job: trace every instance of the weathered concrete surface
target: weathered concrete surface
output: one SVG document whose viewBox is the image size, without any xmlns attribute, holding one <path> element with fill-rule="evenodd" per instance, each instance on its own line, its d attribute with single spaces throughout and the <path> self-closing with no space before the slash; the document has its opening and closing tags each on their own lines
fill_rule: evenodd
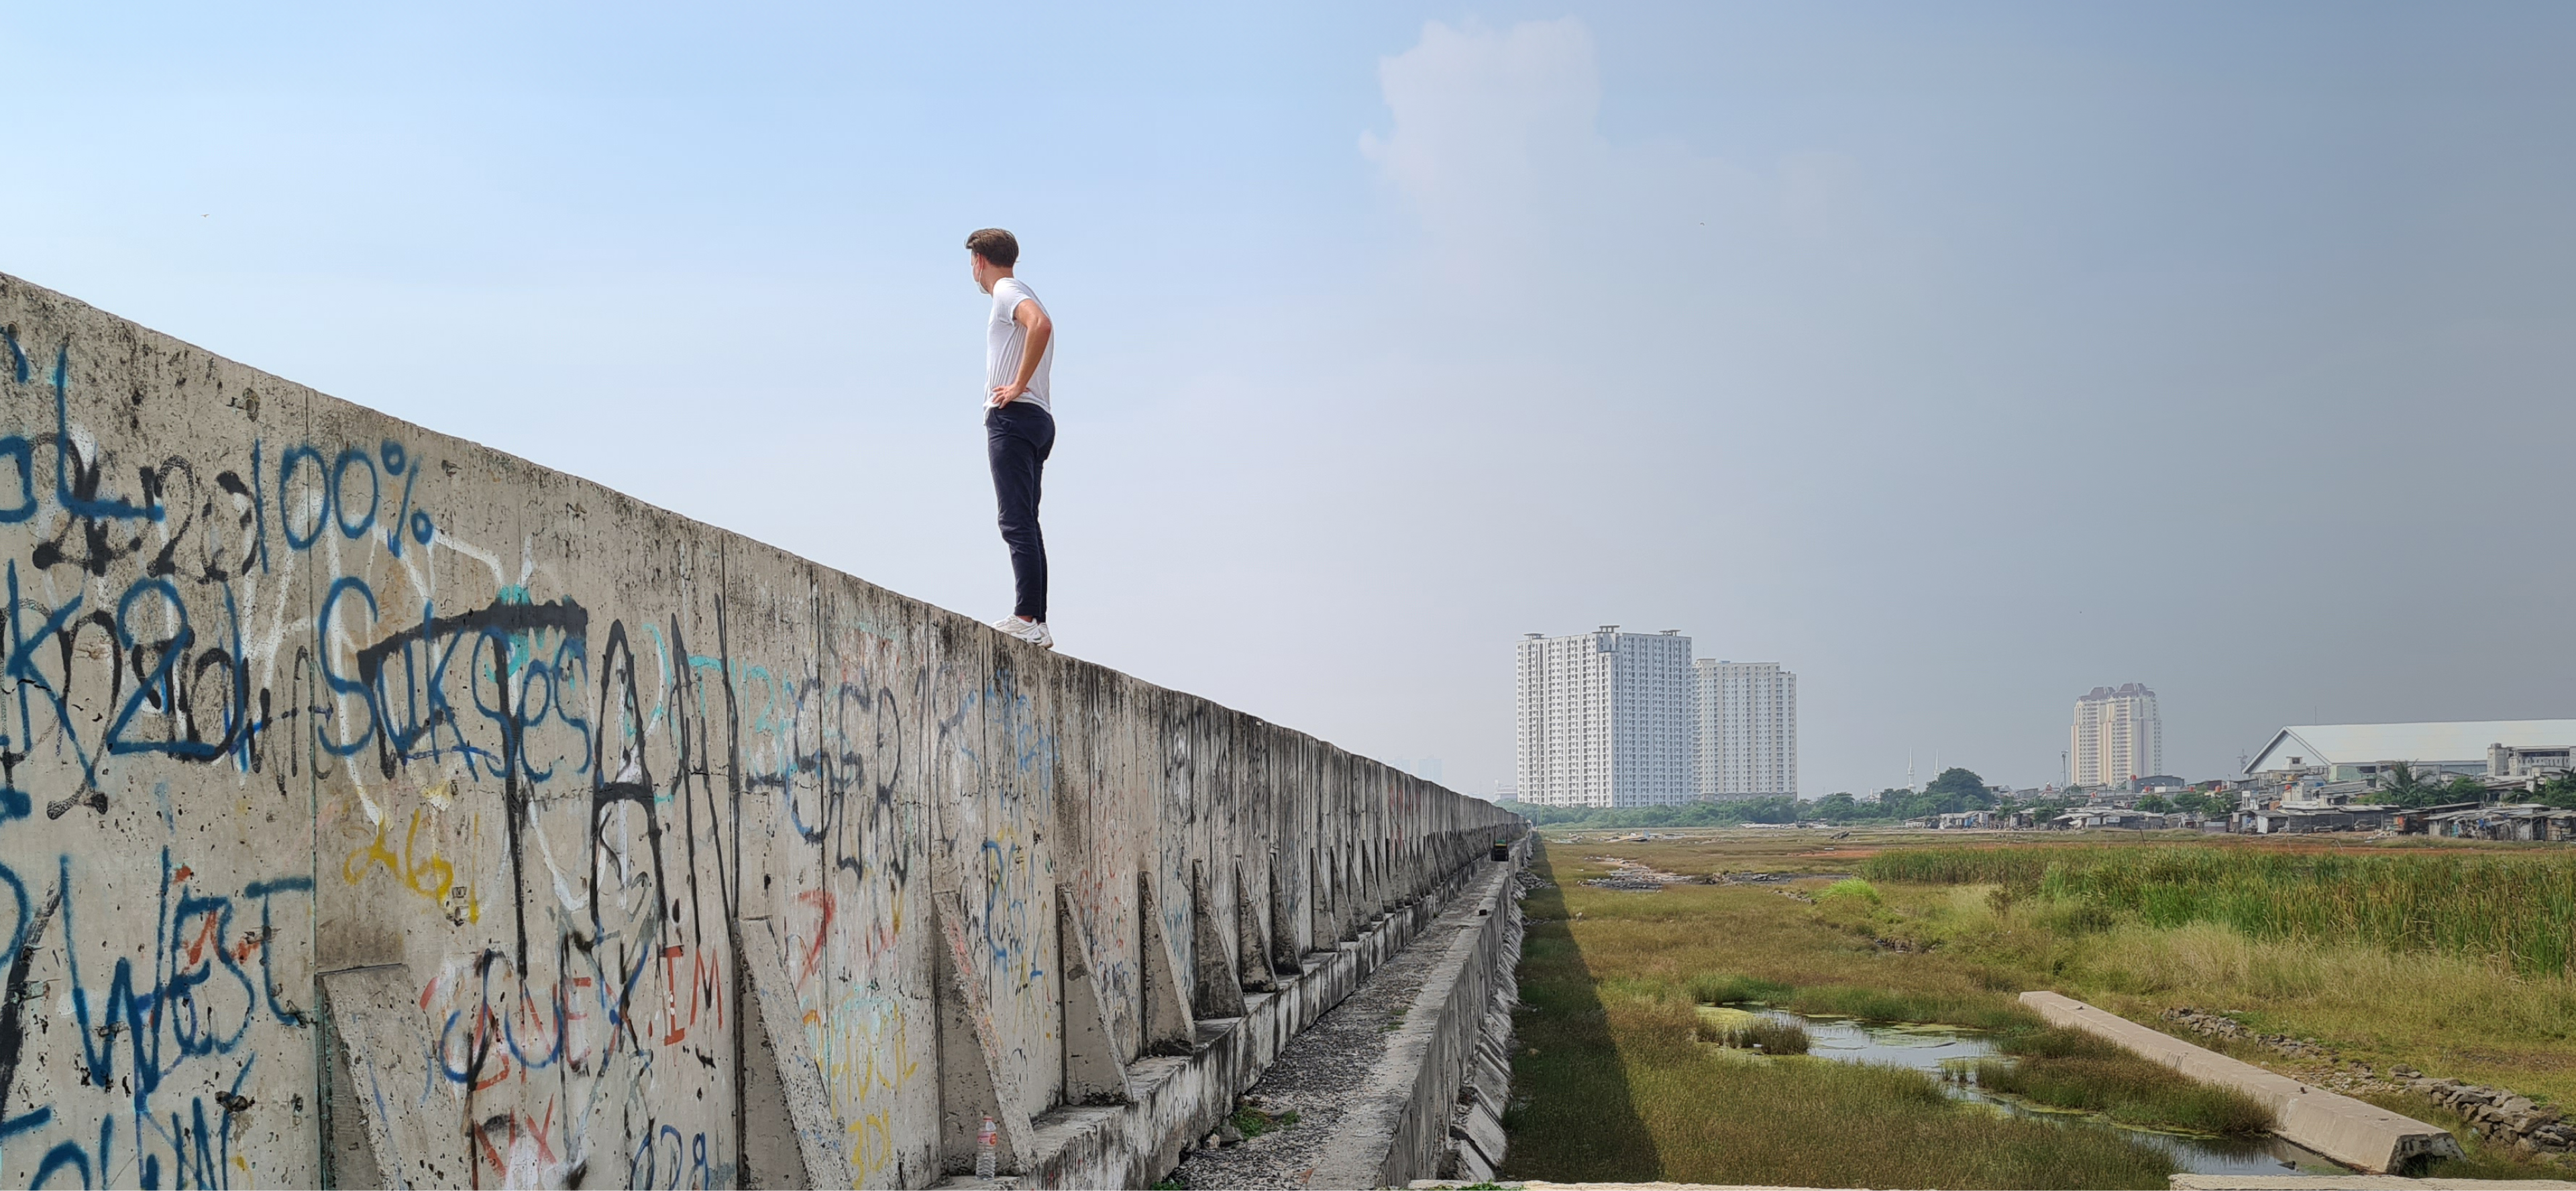
<svg viewBox="0 0 2576 1191">
<path fill-rule="evenodd" d="M 1524 871 L 1516 872 L 1501 943 L 1490 964 L 1490 991 L 1482 1023 L 1477 1030 L 1451 1132 L 1451 1143 L 1440 1170 L 1443 1175 L 1474 1181 L 1490 1180 L 1506 1156 L 1507 1138 L 1501 1121 L 1510 1092 L 1510 1058 L 1515 1042 L 1513 1014 L 1518 1005 L 1517 971 L 1526 927 L 1519 904 L 1530 889 L 1532 879 Z M 1526 865 L 1531 842 L 1526 837 L 1512 848 L 1516 869 Z"/>
<path fill-rule="evenodd" d="M 2170 1187 L 2177 1191 L 2455 1191 L 2576 1191 L 2576 1183 L 2551 1180 L 2415 1179 L 2384 1175 L 2302 1176 L 2243 1176 L 2179 1174 L 2170 1176 Z M 1505 1188 L 1525 1188 L 1529 1191 L 1822 1191 L 1814 1188 L 1759 1187 L 1747 1185 L 1652 1183 L 1562 1183 L 1532 1181 L 1485 1184 Z M 1460 1180 L 1418 1180 L 1408 1185 L 1415 1191 L 1442 1191 L 1474 1185 Z"/>
<path fill-rule="evenodd" d="M 1454 1078 L 1441 1081 L 1436 1060 L 1447 1051 L 1425 1044 L 1434 1031 L 1424 1006 L 1441 1004 L 1466 974 L 1455 960 L 1458 945 L 1487 930 L 1493 917 L 1497 883 L 1509 888 L 1522 858 L 1517 852 L 1500 863 L 1471 865 L 1439 897 L 1428 898 L 1412 916 L 1412 940 L 1306 1028 L 1285 1037 L 1255 1083 L 1243 1091 L 1239 1106 L 1256 1109 L 1280 1124 L 1258 1136 L 1215 1146 L 1201 1144 L 1185 1152 L 1178 1181 L 1193 1188 L 1295 1189 L 1350 1184 L 1372 1185 L 1399 1137 L 1439 1136 L 1448 1128 L 1459 1087 Z M 1425 1079 L 1448 1083 L 1448 1094 L 1419 1103 L 1408 1092 Z"/>
<path fill-rule="evenodd" d="M 1244 1017 L 1200 1022 L 1200 1035 L 1190 1055 L 1140 1060 L 1129 1073 L 1137 1092 L 1128 1104 L 1069 1108 L 1050 1115 L 1038 1127 L 1028 1182 L 1067 1186 L 1146 1186 L 1179 1165 L 1186 1149 L 1220 1125 L 1241 1095 L 1316 1021 L 1331 1012 L 1411 947 L 1464 897 L 1475 898 L 1480 869 L 1472 860 L 1422 897 L 1402 905 L 1371 924 L 1355 939 L 1309 957 L 1296 975 L 1279 978 L 1274 992 L 1247 994 Z M 950 1185 L 976 1186 L 961 1178 Z"/>
<path fill-rule="evenodd" d="M 1528 1183 L 1492 1183 L 1492 1186 L 1515 1186 L 1533 1191 L 1868 1191 L 1869 1188 L 1816 1186 L 1751 1186 L 1747 1183 L 1547 1183 L 1543 1181 L 1528 1181 Z M 1436 1191 L 1474 1185 L 1449 1178 L 1418 1178 L 1405 1186 L 1413 1191 Z"/>
<path fill-rule="evenodd" d="M 1413 1003 L 1316 1164 L 1311 1185 L 1330 1187 L 1390 1187 L 1442 1173 L 1460 1089 L 1467 1085 L 1490 1004 L 1494 973 L 1517 907 L 1516 863 L 1492 865 L 1477 877 L 1466 901 L 1450 913 L 1473 916 L 1474 921 L 1447 941 L 1445 951 L 1432 962 Z"/>
<path fill-rule="evenodd" d="M 2419 1158 L 2461 1156 L 2457 1142 L 2446 1131 L 2359 1100 L 2318 1089 L 2215 1052 L 2054 992 L 2030 991 L 2019 998 L 2050 1024 L 2078 1029 L 2103 1037 L 2198 1080 L 2242 1091 L 2273 1111 L 2281 1137 L 2335 1160 L 2376 1174 L 2400 1171 Z"/>
<path fill-rule="evenodd" d="M 996 1117 L 1005 1168 L 1064 1183 L 1121 1183 L 1243 1085 L 1296 1015 L 1261 1005 L 1323 995 L 1384 943 L 1386 915 L 1442 885 L 1517 818 L 1247 715 L 1004 639 L 971 621 L 531 463 L 401 422 L 227 361 L 11 277 L 0 281 L 0 892 L 16 922 L 0 1025 L 0 1182 L 109 1185 L 702 1185 L 805 1180 L 920 1187 L 970 1167 L 980 1119 Z M 1082 1134 L 1089 1113 L 1143 1114 L 1143 1124 Z M 1194 1021 L 1193 1007 L 1240 1005 L 1231 1023 Z"/>
<path fill-rule="evenodd" d="M 2557 1180 L 2491 1180 L 2436 1178 L 2411 1178 L 2389 1175 L 2293 1176 L 2254 1176 L 2179 1174 L 2170 1177 L 2169 1186 L 2174 1191 L 2576 1191 L 2576 1182 Z"/>
</svg>

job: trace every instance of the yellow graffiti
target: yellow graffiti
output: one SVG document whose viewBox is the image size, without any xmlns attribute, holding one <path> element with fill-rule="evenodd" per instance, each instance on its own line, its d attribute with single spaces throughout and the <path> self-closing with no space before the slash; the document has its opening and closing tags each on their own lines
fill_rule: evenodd
<svg viewBox="0 0 2576 1191">
<path fill-rule="evenodd" d="M 868 1103 L 880 1093 L 895 1092 L 919 1076 L 918 1064 L 910 1050 L 907 1026 L 896 1004 L 882 998 L 860 993 L 846 998 L 833 1009 L 817 1050 L 832 1108 L 853 1136 L 857 1169 L 865 1181 L 894 1161 L 898 1151 L 890 1110 L 880 1098 L 875 1108 Z"/>
<path fill-rule="evenodd" d="M 451 890 L 463 895 L 468 921 L 479 922 L 479 899 L 455 885 L 453 865 L 432 847 L 422 853 L 416 842 L 423 812 L 416 808 L 411 816 L 401 854 L 397 856 L 388 846 L 386 826 L 380 823 L 370 844 L 355 850 L 344 859 L 343 872 L 345 882 L 356 886 L 378 865 L 410 891 L 448 909 Z"/>
</svg>

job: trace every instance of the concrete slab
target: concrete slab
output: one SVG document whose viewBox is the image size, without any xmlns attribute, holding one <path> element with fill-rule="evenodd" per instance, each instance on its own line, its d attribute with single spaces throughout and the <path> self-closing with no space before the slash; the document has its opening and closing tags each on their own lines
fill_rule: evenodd
<svg viewBox="0 0 2576 1191">
<path fill-rule="evenodd" d="M 2112 1041 L 2201 1081 L 2242 1091 L 2273 1111 L 2281 1137 L 2336 1160 L 2377 1175 L 2398 1171 L 2420 1158 L 2461 1156 L 2458 1143 L 2444 1130 L 2359 1100 L 2319 1089 L 2196 1045 L 2055 992 L 2031 990 L 2019 998 L 2050 1024 L 2078 1029 Z"/>
<path fill-rule="evenodd" d="M 2418 1179 L 2387 1175 L 2302 1176 L 2256 1176 L 2179 1174 L 2170 1177 L 2169 1186 L 2176 1191 L 2410 1191 L 2576 1191 L 2576 1182 L 2551 1180 Z"/>
<path fill-rule="evenodd" d="M 1533 1191 L 1833 1191 L 1833 1189 L 1794 1187 L 1772 1187 L 1730 1184 L 1626 1183 L 1557 1183 L 1543 1181 L 1484 1183 L 1488 1186 L 1506 1188 L 1527 1188 Z M 1472 1184 L 1459 1180 L 1416 1180 L 1405 1185 L 1409 1188 L 1429 1190 L 1463 1188 Z"/>
<path fill-rule="evenodd" d="M 739 925 L 739 941 L 752 994 L 748 1001 L 750 1048 L 755 1058 L 746 1074 L 747 1125 L 743 1164 L 749 1186 L 777 1188 L 856 1184 L 845 1141 L 851 1131 L 835 1114 L 819 1064 L 812 1056 L 795 1002 L 793 990 L 769 922 L 752 920 Z"/>
<path fill-rule="evenodd" d="M 1388 915 L 1357 937 L 1305 958 L 1298 975 L 1279 978 L 1275 992 L 1247 994 L 1243 1016 L 1197 1023 L 1198 1037 L 1187 1055 L 1145 1057 L 1130 1065 L 1127 1073 L 1135 1098 L 1128 1104 L 1065 1106 L 1034 1120 L 1027 1173 L 988 1184 L 955 1175 L 936 1185 L 944 1187 L 1020 1186 L 1140 1186 L 1154 1182 L 1180 1162 L 1182 1151 L 1212 1130 L 1295 1037 L 1354 993 L 1367 979 L 1399 955 L 1455 900 L 1472 892 L 1483 867 L 1470 864 L 1454 871 L 1405 912 Z"/>
<path fill-rule="evenodd" d="M 1459 1138 L 1481 1153 L 1489 1166 L 1498 1164 L 1506 1151 L 1506 1137 L 1497 1117 L 1480 1105 L 1466 1113 L 1464 1122 L 1455 1128 Z"/>
<path fill-rule="evenodd" d="M 2576 1183 L 2552 1180 L 2415 1179 L 2382 1175 L 2307 1176 L 2182 1175 L 2171 1176 L 2170 1187 L 2177 1191 L 2413 1191 L 2576 1191 Z M 1565 1183 L 1530 1181 L 1481 1184 L 1504 1188 L 1525 1188 L 1529 1191 L 1822 1191 L 1826 1189 L 1735 1185 L 1658 1183 Z M 1417 1180 L 1406 1185 L 1415 1191 L 1449 1191 L 1477 1184 L 1465 1179 Z"/>
<path fill-rule="evenodd" d="M 1504 946 L 1513 872 L 1500 866 L 1479 873 L 1467 902 L 1451 913 L 1476 914 L 1473 928 L 1459 931 L 1451 940 L 1363 1089 L 1360 1104 L 1345 1116 L 1341 1131 L 1316 1164 L 1313 1182 L 1319 1186 L 1388 1186 L 1423 1173 L 1436 1173 L 1448 1143 L 1448 1120 L 1459 1087 L 1468 1076 L 1492 983 L 1494 961 Z"/>
</svg>

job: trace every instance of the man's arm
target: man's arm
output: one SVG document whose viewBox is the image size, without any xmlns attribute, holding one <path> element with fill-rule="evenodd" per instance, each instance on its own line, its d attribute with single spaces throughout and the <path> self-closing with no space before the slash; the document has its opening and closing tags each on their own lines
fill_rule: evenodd
<svg viewBox="0 0 2576 1191">
<path fill-rule="evenodd" d="M 1014 309 L 1014 319 L 1025 331 L 1025 343 L 1014 382 L 994 391 L 993 405 L 1006 404 L 1024 394 L 1041 360 L 1051 337 L 1052 327 L 1051 319 L 1034 299 L 1023 299 Z"/>
</svg>

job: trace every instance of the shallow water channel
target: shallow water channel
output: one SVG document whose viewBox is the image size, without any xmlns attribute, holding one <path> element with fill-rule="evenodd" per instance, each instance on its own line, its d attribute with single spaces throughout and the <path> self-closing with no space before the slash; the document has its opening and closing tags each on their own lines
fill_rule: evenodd
<svg viewBox="0 0 2576 1191">
<path fill-rule="evenodd" d="M 2303 1173 L 2345 1173 L 2347 1169 L 2316 1153 L 2275 1136 L 2246 1139 L 2166 1132 L 2123 1125 L 2098 1115 L 2043 1108 L 1982 1090 L 1974 1084 L 1973 1064 L 1980 1059 L 2012 1060 L 1997 1054 L 1994 1042 L 1980 1031 L 1940 1025 L 1874 1024 L 1836 1018 L 1811 1017 L 1775 1010 L 1753 1011 L 1703 1007 L 1699 1012 L 1716 1024 L 1731 1024 L 1758 1015 L 1803 1025 L 1810 1037 L 1810 1058 L 1898 1067 L 1926 1073 L 1950 1095 L 2009 1114 L 2049 1121 L 2065 1127 L 2111 1129 L 2168 1153 L 2182 1172 L 2204 1174 L 2275 1175 Z"/>
</svg>

